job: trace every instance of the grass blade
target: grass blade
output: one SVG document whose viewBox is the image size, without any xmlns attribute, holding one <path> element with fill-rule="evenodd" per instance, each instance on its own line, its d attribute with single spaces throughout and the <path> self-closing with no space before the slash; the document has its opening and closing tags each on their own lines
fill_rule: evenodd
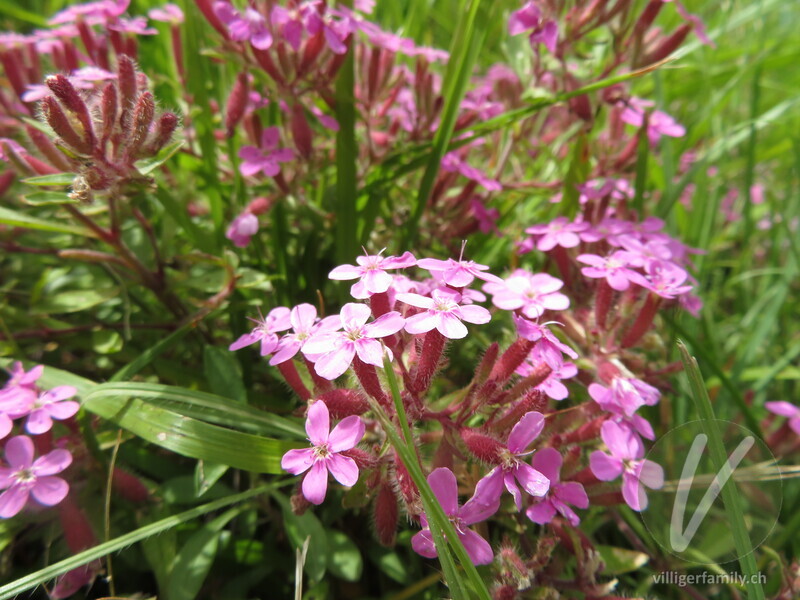
<svg viewBox="0 0 800 600">
<path fill-rule="evenodd" d="M 760 582 L 758 569 L 753 552 L 753 547 L 746 528 L 737 492 L 732 481 L 728 479 L 723 486 L 721 492 L 739 558 L 739 562 L 746 581 L 746 587 L 749 600 L 763 600 L 765 596 Z M 683 343 L 678 341 L 678 346 L 704 431 L 708 437 L 708 445 L 715 470 L 719 473 L 728 460 L 720 432 L 716 424 L 713 408 L 710 400 L 696 360 L 691 356 Z"/>
<path fill-rule="evenodd" d="M 356 160 L 359 155 L 355 137 L 355 120 L 356 116 L 354 90 L 355 81 L 354 68 L 354 48 L 352 44 L 338 74 L 336 82 L 336 115 L 339 125 L 336 140 L 336 166 L 337 172 L 336 189 L 337 225 L 335 233 L 337 259 L 339 263 L 348 263 L 355 257 L 358 245 L 356 211 L 357 192 L 356 175 Z"/>
</svg>

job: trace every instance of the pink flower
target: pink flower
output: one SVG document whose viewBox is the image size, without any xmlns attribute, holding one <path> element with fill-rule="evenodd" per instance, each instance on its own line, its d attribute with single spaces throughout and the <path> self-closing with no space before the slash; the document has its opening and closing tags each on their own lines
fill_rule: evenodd
<svg viewBox="0 0 800 600">
<path fill-rule="evenodd" d="M 225 237 L 233 242 L 235 246 L 242 248 L 248 245 L 252 236 L 257 233 L 259 226 L 258 218 L 249 211 L 245 211 L 234 218 L 226 231 Z"/>
<path fill-rule="evenodd" d="M 623 482 L 622 491 L 624 500 L 633 510 L 640 511 L 646 509 L 648 502 L 643 486 L 653 489 L 660 489 L 664 482 L 663 468 L 654 462 L 644 459 L 644 449 L 631 433 L 613 421 L 606 421 L 601 428 L 601 436 L 611 454 L 607 454 L 599 450 L 593 452 L 590 456 L 590 467 L 595 476 L 602 481 L 611 481 L 622 475 Z"/>
<path fill-rule="evenodd" d="M 52 419 L 63 420 L 71 417 L 78 412 L 80 405 L 77 401 L 64 401 L 77 395 L 77 389 L 71 386 L 59 386 L 40 394 L 34 402 L 26 421 L 25 428 L 28 433 L 36 435 L 44 433 L 50 430 L 53 424 Z"/>
<path fill-rule="evenodd" d="M 344 418 L 331 432 L 329 411 L 325 403 L 319 400 L 312 404 L 308 410 L 305 428 L 313 448 L 289 450 L 282 458 L 281 467 L 293 475 L 299 475 L 308 471 L 302 482 L 302 492 L 306 499 L 316 505 L 322 504 L 326 496 L 328 481 L 328 471 L 342 485 L 350 487 L 357 483 L 359 473 L 357 465 L 353 459 L 340 453 L 355 447 L 363 437 L 366 427 L 358 415 Z"/>
<path fill-rule="evenodd" d="M 512 13 L 510 17 L 508 26 L 510 35 L 514 36 L 525 32 L 532 29 L 529 38 L 532 46 L 537 43 L 542 43 L 547 47 L 550 52 L 555 53 L 556 49 L 558 33 L 557 23 L 552 20 L 543 22 L 541 12 L 535 2 L 532 0 L 525 4 L 522 8 Z"/>
<path fill-rule="evenodd" d="M 229 346 L 229 351 L 235 351 L 260 341 L 260 352 L 261 356 L 266 356 L 272 352 L 277 348 L 279 341 L 278 337 L 275 333 L 287 330 L 291 327 L 290 310 L 285 307 L 277 307 L 270 311 L 265 319 L 263 316 L 260 321 L 252 319 L 257 325 L 251 332 L 243 335 Z"/>
<path fill-rule="evenodd" d="M 688 273 L 683 269 L 671 262 L 658 260 L 652 260 L 647 263 L 645 277 L 640 277 L 637 283 L 647 289 L 659 296 L 668 299 L 673 299 L 677 296 L 689 293 L 693 289 L 693 285 L 683 285 L 688 277 Z"/>
<path fill-rule="evenodd" d="M 547 477 L 520 459 L 531 453 L 525 451 L 544 428 L 544 418 L 541 413 L 532 411 L 525 414 L 513 428 L 508 438 L 506 449 L 501 452 L 501 463 L 478 482 L 473 500 L 492 507 L 497 511 L 504 486 L 513 497 L 518 511 L 522 511 L 522 494 L 519 489 L 518 484 L 530 495 L 540 497 L 547 493 L 550 483 Z"/>
<path fill-rule="evenodd" d="M 270 14 L 270 18 L 273 28 L 280 30 L 281 37 L 296 51 L 299 51 L 302 41 L 302 37 L 304 30 L 303 20 L 299 11 L 288 9 L 278 5 L 274 5 Z"/>
<path fill-rule="evenodd" d="M 569 298 L 557 291 L 563 286 L 563 281 L 545 273 L 533 274 L 523 269 L 517 269 L 506 279 L 501 283 L 486 283 L 482 289 L 492 295 L 492 304 L 504 310 L 520 310 L 522 314 L 529 318 L 534 319 L 540 316 L 547 310 L 566 310 L 570 304 Z"/>
<path fill-rule="evenodd" d="M 794 432 L 800 435 L 800 408 L 786 401 L 773 401 L 765 403 L 765 408 L 776 415 L 783 416 L 789 418 L 789 425 Z"/>
<path fill-rule="evenodd" d="M 263 130 L 260 148 L 253 146 L 245 146 L 240 149 L 239 156 L 243 161 L 240 166 L 240 172 L 246 176 L 253 176 L 261 172 L 270 177 L 276 176 L 280 171 L 279 163 L 293 160 L 294 152 L 288 148 L 277 148 L 280 135 L 277 127 L 270 127 Z"/>
<path fill-rule="evenodd" d="M 0 391 L 0 402 L 6 403 L 11 402 L 18 402 L 22 404 L 32 404 L 38 395 L 36 383 L 41 376 L 44 368 L 42 365 L 38 365 L 26 372 L 21 362 L 15 362 L 12 366 L 9 379 Z"/>
<path fill-rule="evenodd" d="M 462 288 L 471 284 L 476 277 L 482 280 L 501 284 L 502 280 L 498 277 L 489 273 L 485 273 L 490 267 L 478 264 L 473 261 L 455 260 L 451 258 L 445 261 L 431 258 L 426 258 L 417 261 L 417 266 L 432 272 L 440 272 L 445 283 L 456 288 Z"/>
<path fill-rule="evenodd" d="M 643 405 L 653 406 L 660 401 L 660 392 L 654 387 L 636 378 L 614 377 L 611 382 L 610 389 L 596 383 L 590 384 L 589 389 L 590 396 L 605 410 L 631 416 Z"/>
<path fill-rule="evenodd" d="M 268 363 L 273 366 L 289 360 L 302 350 L 305 355 L 304 347 L 307 341 L 315 334 L 335 331 L 341 327 L 340 319 L 337 315 L 330 316 L 318 321 L 316 308 L 310 304 L 305 303 L 291 308 L 290 319 L 293 331 L 283 336 L 280 340 L 274 354 Z"/>
<path fill-rule="evenodd" d="M 669 115 L 661 111 L 656 110 L 649 115 L 647 133 L 649 142 L 653 147 L 657 144 L 661 136 L 665 135 L 669 137 L 683 137 L 686 132 L 685 128 L 678 123 Z M 644 118 L 646 109 L 653 106 L 653 102 L 632 97 L 623 111 L 620 117 L 622 121 L 636 127 L 642 127 L 644 123 Z"/>
<path fill-rule="evenodd" d="M 0 467 L 0 489 L 6 489 L 0 496 L 0 518 L 9 518 L 19 513 L 28 501 L 30 495 L 41 504 L 51 506 L 58 504 L 68 494 L 69 486 L 65 480 L 52 476 L 67 468 L 72 463 L 72 455 L 66 450 L 60 449 L 54 450 L 34 461 L 34 444 L 28 436 L 17 436 L 10 439 L 5 445 L 5 457 L 9 467 Z"/>
<path fill-rule="evenodd" d="M 153 8 L 148 12 L 148 16 L 153 20 L 167 23 L 171 25 L 178 25 L 184 22 L 184 18 L 183 11 L 176 4 L 168 3 L 159 8 Z"/>
<path fill-rule="evenodd" d="M 551 369 L 556 370 L 560 369 L 564 363 L 563 353 L 573 359 L 577 359 L 578 355 L 573 349 L 559 340 L 547 327 L 551 322 L 540 324 L 514 314 L 513 319 L 519 336 L 530 341 L 537 342 L 531 353 L 532 357 L 543 360 Z"/>
<path fill-rule="evenodd" d="M 615 251 L 610 256 L 602 257 L 592 254 L 582 254 L 577 256 L 578 261 L 591 266 L 581 268 L 582 275 L 591 278 L 605 278 L 611 288 L 618 291 L 628 290 L 631 282 L 639 283 L 641 276 L 630 268 L 641 266 L 641 259 L 631 253 L 624 251 Z"/>
<path fill-rule="evenodd" d="M 94 24 L 101 23 L 108 19 L 112 19 L 121 15 L 127 10 L 130 0 L 101 0 L 97 1 L 71 6 L 54 15 L 48 22 L 49 25 L 55 25 L 75 22 L 81 19 L 86 19 L 89 24 Z"/>
<path fill-rule="evenodd" d="M 417 262 L 414 256 L 409 252 L 405 252 L 402 256 L 398 257 L 393 256 L 383 257 L 379 254 L 358 256 L 356 260 L 358 266 L 346 264 L 334 268 L 329 274 L 329 279 L 340 280 L 360 279 L 351 288 L 351 295 L 358 299 L 364 299 L 375 293 L 382 293 L 387 291 L 392 284 L 393 279 L 391 275 L 386 273 L 386 269 L 399 269 L 414 266 Z"/>
<path fill-rule="evenodd" d="M 576 482 L 560 482 L 560 472 L 563 460 L 561 454 L 554 448 L 544 448 L 536 453 L 532 462 L 533 467 L 550 480 L 550 487 L 548 492 L 543 498 L 534 498 L 534 503 L 527 509 L 526 514 L 533 522 L 542 525 L 550 522 L 558 512 L 575 528 L 580 522 L 580 518 L 567 504 L 583 509 L 589 508 L 589 500 L 582 485 Z"/>
<path fill-rule="evenodd" d="M 436 329 L 444 336 L 451 339 L 463 339 L 467 334 L 467 328 L 461 321 L 465 321 L 475 324 L 483 324 L 489 322 L 491 318 L 489 311 L 482 307 L 474 305 L 459 305 L 462 299 L 461 294 L 450 289 L 439 289 L 431 291 L 431 298 L 412 293 L 401 293 L 396 295 L 396 299 L 413 306 L 425 309 L 424 311 L 407 318 L 405 324 L 406 331 L 413 334 L 421 334 Z"/>
<path fill-rule="evenodd" d="M 500 214 L 497 208 L 487 208 L 485 204 L 477 198 L 473 198 L 470 202 L 471 213 L 478 223 L 479 229 L 482 233 L 498 233 L 497 223 Z"/>
<path fill-rule="evenodd" d="M 437 468 L 431 472 L 427 480 L 442 509 L 456 529 L 457 534 L 472 562 L 477 565 L 488 564 L 493 561 L 493 552 L 488 542 L 472 530 L 468 526 L 486 519 L 494 513 L 493 507 L 489 507 L 471 499 L 461 508 L 458 503 L 458 488 L 455 476 L 448 468 Z M 426 515 L 422 513 L 421 518 L 423 529 L 412 537 L 412 548 L 419 554 L 427 558 L 434 558 L 438 556 Z"/>
<path fill-rule="evenodd" d="M 147 21 L 145 17 L 135 17 L 131 19 L 120 18 L 115 20 L 106 26 L 111 30 L 122 33 L 126 33 L 134 35 L 156 35 L 159 31 L 157 29 L 147 26 Z"/>
<path fill-rule="evenodd" d="M 575 364 L 570 362 L 565 362 L 557 369 L 552 370 L 544 381 L 535 388 L 542 391 L 549 397 L 555 400 L 560 401 L 566 399 L 569 394 L 568 390 L 562 382 L 563 379 L 573 378 L 577 374 L 578 370 Z M 516 371 L 516 373 L 525 376 L 531 375 L 534 371 L 534 367 L 531 363 L 526 361 Z"/>
<path fill-rule="evenodd" d="M 307 30 L 312 36 L 317 34 L 322 31 L 326 42 L 330 50 L 335 54 L 343 54 L 347 52 L 347 47 L 344 42 L 347 38 L 354 30 L 355 24 L 353 19 L 347 18 L 341 21 L 334 22 L 328 18 L 324 18 L 312 5 L 306 13 L 305 25 Z"/>
<path fill-rule="evenodd" d="M 273 41 L 272 36 L 266 26 L 266 20 L 263 15 L 251 8 L 246 8 L 243 16 L 228 1 L 216 1 L 214 5 L 214 11 L 219 19 L 227 26 L 232 40 L 237 41 L 250 41 L 255 48 L 265 50 L 271 47 Z"/>
<path fill-rule="evenodd" d="M 340 315 L 342 332 L 318 332 L 305 343 L 304 352 L 306 356 L 316 355 L 315 370 L 317 374 L 326 379 L 333 380 L 342 375 L 350 365 L 356 355 L 362 362 L 379 367 L 383 367 L 384 348 L 377 339 L 391 335 L 402 329 L 405 321 L 398 311 L 390 311 L 369 324 L 365 324 L 371 315 L 370 307 L 364 304 L 348 303 L 343 306 Z M 392 354 L 387 347 L 385 350 L 391 360 Z"/>
<path fill-rule="evenodd" d="M 578 246 L 580 241 L 579 233 L 589 229 L 589 224 L 585 222 L 571 222 L 565 217 L 558 217 L 548 224 L 536 225 L 529 227 L 525 231 L 530 234 L 540 236 L 536 244 L 538 250 L 543 251 L 548 251 L 557 246 L 568 248 L 572 248 Z"/>
</svg>

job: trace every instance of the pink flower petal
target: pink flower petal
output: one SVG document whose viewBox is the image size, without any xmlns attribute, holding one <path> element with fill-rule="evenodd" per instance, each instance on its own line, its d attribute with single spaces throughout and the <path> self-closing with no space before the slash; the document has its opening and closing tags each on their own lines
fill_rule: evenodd
<svg viewBox="0 0 800 600">
<path fill-rule="evenodd" d="M 235 351 L 258 342 L 260 339 L 260 335 L 253 333 L 248 333 L 241 336 L 234 342 L 229 346 L 229 351 Z"/>
<path fill-rule="evenodd" d="M 5 454 L 6 460 L 12 468 L 18 469 L 23 468 L 28 468 L 33 464 L 34 446 L 31 438 L 22 435 L 13 437 L 6 443 L 5 450 Z"/>
<path fill-rule="evenodd" d="M 560 453 L 555 448 L 549 447 L 540 450 L 535 453 L 531 462 L 532 466 L 550 480 L 551 484 L 555 484 L 559 482 L 560 478 L 560 471 L 563 459 Z"/>
<path fill-rule="evenodd" d="M 371 310 L 369 306 L 365 304 L 355 303 L 347 303 L 342 307 L 341 314 L 342 323 L 344 328 L 356 326 L 361 326 L 365 324 L 371 315 Z"/>
<path fill-rule="evenodd" d="M 468 331 L 466 327 L 454 314 L 442 312 L 444 313 L 440 313 L 436 328 L 442 335 L 450 339 L 462 339 L 467 336 Z"/>
<path fill-rule="evenodd" d="M 519 454 L 523 453 L 533 440 L 539 436 L 544 427 L 545 423 L 544 417 L 540 412 L 532 411 L 525 414 L 513 428 L 509 436 L 507 446 L 510 451 L 514 454 Z"/>
<path fill-rule="evenodd" d="M 62 471 L 68 467 L 72 462 L 72 456 L 70 452 L 64 449 L 56 449 L 37 459 L 33 464 L 32 469 L 37 476 L 46 476 L 53 475 Z"/>
<path fill-rule="evenodd" d="M 328 471 L 325 465 L 325 461 L 317 461 L 312 466 L 303 479 L 301 487 L 303 494 L 307 500 L 313 504 L 318 505 L 324 501 L 327 490 Z"/>
<path fill-rule="evenodd" d="M 533 504 L 526 510 L 526 516 L 535 523 L 542 525 L 550 522 L 556 514 L 556 509 L 550 501 L 551 500 L 547 499 L 541 502 Z"/>
<path fill-rule="evenodd" d="M 437 558 L 437 551 L 431 533 L 429 529 L 424 529 L 413 536 L 411 540 L 412 549 L 421 556 L 428 558 Z"/>
<path fill-rule="evenodd" d="M 329 439 L 330 418 L 328 409 L 326 405 L 323 401 L 317 401 L 310 406 L 307 412 L 305 427 L 309 440 L 315 446 L 326 444 Z"/>
<path fill-rule="evenodd" d="M 47 405 L 45 408 L 51 417 L 58 420 L 63 420 L 71 417 L 77 413 L 80 407 L 79 403 L 75 401 L 63 401 Z"/>
<path fill-rule="evenodd" d="M 377 319 L 364 327 L 364 334 L 372 338 L 377 338 L 391 335 L 401 330 L 405 324 L 405 320 L 399 312 L 395 311 L 391 311 L 381 316 Z"/>
<path fill-rule="evenodd" d="M 626 472 L 623 476 L 622 494 L 625 501 L 633 510 L 640 511 L 644 510 L 648 506 L 648 501 L 646 493 L 643 487 L 635 476 Z"/>
<path fill-rule="evenodd" d="M 315 371 L 322 377 L 331 381 L 337 378 L 343 374 L 351 364 L 356 351 L 353 342 L 343 344 L 336 350 L 327 353 L 320 357 L 315 364 Z"/>
<path fill-rule="evenodd" d="M 364 363 L 383 368 L 383 359 L 384 351 L 381 343 L 374 339 L 367 338 L 363 338 L 353 342 L 357 354 L 360 360 Z"/>
<path fill-rule="evenodd" d="M 351 487 L 357 483 L 359 471 L 355 462 L 352 458 L 338 454 L 331 454 L 325 462 L 328 470 L 339 483 L 347 487 Z"/>
<path fill-rule="evenodd" d="M 517 467 L 515 474 L 516 479 L 522 486 L 525 491 L 532 496 L 540 497 L 546 495 L 550 487 L 550 482 L 545 475 L 525 463 L 520 463 Z"/>
<path fill-rule="evenodd" d="M 363 279 L 365 287 L 370 293 L 382 293 L 387 291 L 392 284 L 393 280 L 392 276 L 381 270 L 371 269 L 366 272 Z"/>
<path fill-rule="evenodd" d="M 623 464 L 620 459 L 609 455 L 601 451 L 597 450 L 590 455 L 590 465 L 592 473 L 599 479 L 603 481 L 611 481 L 619 477 L 623 470 Z"/>
<path fill-rule="evenodd" d="M 434 308 L 435 304 L 433 299 L 414 293 L 400 293 L 396 295 L 396 299 L 409 305 L 421 308 L 430 309 Z"/>
<path fill-rule="evenodd" d="M 329 279 L 338 280 L 348 280 L 360 278 L 363 273 L 363 269 L 353 265 L 346 265 L 348 264 L 338 266 L 331 271 L 328 275 Z"/>
<path fill-rule="evenodd" d="M 428 477 L 427 480 L 434 493 L 446 514 L 450 516 L 454 516 L 458 514 L 458 501 L 457 482 L 454 474 L 447 468 L 441 467 L 432 471 Z"/>
<path fill-rule="evenodd" d="M 662 467 L 653 461 L 647 460 L 642 460 L 637 466 L 635 470 L 638 478 L 643 484 L 652 489 L 660 489 L 664 484 L 664 471 Z"/>
<path fill-rule="evenodd" d="M 491 315 L 489 311 L 481 306 L 473 305 L 466 305 L 464 306 L 460 306 L 459 311 L 463 320 L 470 323 L 477 324 L 481 324 L 488 323 L 491 319 Z"/>
<path fill-rule="evenodd" d="M 0 495 L 0 518 L 9 518 L 14 516 L 22 510 L 28 499 L 30 490 L 26 487 L 15 485 Z"/>
<path fill-rule="evenodd" d="M 44 402 L 56 402 L 74 397 L 77 393 L 77 389 L 72 386 L 59 386 L 44 392 L 41 396 L 41 400 Z"/>
<path fill-rule="evenodd" d="M 419 334 L 427 332 L 437 327 L 439 321 L 439 317 L 434 311 L 424 311 L 424 312 L 408 317 L 405 322 L 405 330 L 410 333 L 415 334 Z"/>
<path fill-rule="evenodd" d="M 559 485 L 556 494 L 562 501 L 567 502 L 579 508 L 586 509 L 589 505 L 589 500 L 584 488 L 580 483 L 574 482 L 566 482 Z"/>
<path fill-rule="evenodd" d="M 328 439 L 329 443 L 329 449 L 333 452 L 340 452 L 351 449 L 357 445 L 362 438 L 365 432 L 365 425 L 360 417 L 354 415 L 345 418 L 339 424 L 335 426 Z"/>
<path fill-rule="evenodd" d="M 317 310 L 313 305 L 306 303 L 295 306 L 290 313 L 290 322 L 292 327 L 295 332 L 305 331 L 309 331 L 314 324 L 317 316 Z"/>
<path fill-rule="evenodd" d="M 458 534 L 470 558 L 474 564 L 479 565 L 490 564 L 493 560 L 493 553 L 490 544 L 478 534 L 473 531 L 468 529 L 462 533 Z"/>
<path fill-rule="evenodd" d="M 69 486 L 65 480 L 58 477 L 49 476 L 39 477 L 31 491 L 32 496 L 40 503 L 47 506 L 52 506 L 57 504 L 65 498 L 69 490 Z"/>
<path fill-rule="evenodd" d="M 281 463 L 281 468 L 294 475 L 298 475 L 304 472 L 310 468 L 314 462 L 314 450 L 310 448 L 304 449 L 293 449 L 286 452 L 282 458 Z"/>
</svg>

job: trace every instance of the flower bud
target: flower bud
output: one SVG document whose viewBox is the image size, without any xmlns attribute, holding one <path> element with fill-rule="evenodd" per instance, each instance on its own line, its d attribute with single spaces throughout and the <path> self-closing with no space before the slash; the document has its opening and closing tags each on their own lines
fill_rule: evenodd
<svg viewBox="0 0 800 600">
<path fill-rule="evenodd" d="M 247 211 L 255 215 L 259 215 L 264 214 L 271 208 L 272 202 L 269 198 L 265 197 L 257 197 L 250 202 L 247 207 Z"/>
<path fill-rule="evenodd" d="M 500 456 L 504 448 L 503 444 L 494 438 L 484 433 L 479 432 L 474 429 L 468 428 L 463 428 L 458 432 L 470 452 L 481 461 L 495 465 L 500 463 Z"/>
<path fill-rule="evenodd" d="M 161 115 L 156 123 L 155 130 L 152 139 L 148 144 L 145 150 L 145 154 L 152 156 L 156 154 L 170 142 L 179 124 L 179 120 L 178 116 L 170 112 L 166 112 Z"/>
<path fill-rule="evenodd" d="M 650 0 L 634 26 L 633 37 L 641 37 L 650 27 L 659 13 L 664 4 L 663 0 Z"/>
<path fill-rule="evenodd" d="M 534 346 L 534 342 L 519 337 L 515 342 L 511 344 L 496 363 L 489 378 L 501 384 L 505 383 L 522 363 Z"/>
<path fill-rule="evenodd" d="M 333 418 L 340 419 L 354 415 L 361 415 L 369 410 L 369 404 L 363 394 L 356 390 L 348 389 L 334 389 L 323 393 L 316 397 L 316 401 L 323 400 Z"/>
<path fill-rule="evenodd" d="M 229 138 L 233 136 L 235 127 L 241 122 L 246 110 L 249 98 L 249 75 L 245 72 L 238 75 L 228 100 L 226 107 L 225 126 L 226 134 Z"/>
<path fill-rule="evenodd" d="M 399 516 L 399 508 L 397 499 L 390 485 L 385 482 L 381 482 L 375 502 L 373 516 L 376 534 L 379 542 L 386 547 L 391 547 L 394 545 Z"/>
<path fill-rule="evenodd" d="M 692 25 L 685 24 L 680 27 L 670 36 L 661 43 L 661 45 L 638 61 L 636 66 L 638 67 L 650 65 L 660 61 L 670 56 L 683 42 L 692 30 Z"/>
<path fill-rule="evenodd" d="M 292 512 L 296 515 L 301 516 L 310 508 L 311 504 L 300 491 L 298 491 L 290 497 L 290 501 Z"/>
<path fill-rule="evenodd" d="M 474 381 L 479 384 L 485 383 L 490 374 L 499 354 L 499 345 L 497 342 L 493 342 L 486 350 L 476 370 L 475 374 Z"/>
<path fill-rule="evenodd" d="M 41 131 L 26 124 L 26 131 L 29 138 L 41 153 L 54 167 L 63 172 L 67 172 L 71 171 L 72 167 L 65 155 L 55 146 L 48 136 Z"/>
<path fill-rule="evenodd" d="M 291 129 L 294 142 L 297 149 L 302 157 L 308 159 L 311 155 L 312 151 L 313 133 L 306 118 L 302 105 L 298 103 L 293 105 L 291 111 Z"/>
<path fill-rule="evenodd" d="M 133 503 L 139 504 L 147 501 L 150 497 L 150 493 L 148 489 L 138 477 L 119 468 L 115 468 L 112 477 L 113 490 L 123 498 Z"/>
<path fill-rule="evenodd" d="M 67 77 L 60 74 L 46 78 L 46 84 L 67 110 L 75 115 L 83 128 L 83 135 L 86 141 L 89 146 L 94 146 L 94 134 L 92 121 L 88 107 L 83 99 Z"/>
<path fill-rule="evenodd" d="M 133 113 L 131 129 L 128 138 L 128 142 L 125 154 L 128 161 L 133 162 L 138 157 L 141 148 L 148 136 L 155 113 L 155 102 L 152 93 L 147 91 L 142 93 L 136 103 Z"/>
<path fill-rule="evenodd" d="M 138 88 L 135 64 L 127 55 L 120 55 L 118 58 L 118 81 L 120 96 L 119 100 L 120 110 L 120 124 L 123 130 L 127 130 L 129 126 L 131 111 L 133 110 L 137 95 Z"/>
<path fill-rule="evenodd" d="M 42 114 L 49 125 L 65 144 L 79 154 L 87 155 L 91 155 L 92 151 L 92 146 L 88 144 L 84 138 L 76 132 L 68 118 L 55 98 L 51 96 L 47 96 L 42 100 L 41 105 Z"/>
</svg>

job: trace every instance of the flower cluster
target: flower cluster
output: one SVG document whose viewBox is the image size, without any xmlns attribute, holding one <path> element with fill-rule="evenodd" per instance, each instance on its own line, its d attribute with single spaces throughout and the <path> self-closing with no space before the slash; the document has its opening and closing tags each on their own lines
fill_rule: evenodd
<svg viewBox="0 0 800 600">
<path fill-rule="evenodd" d="M 40 505 L 53 506 L 61 502 L 67 495 L 69 487 L 65 480 L 55 475 L 66 469 L 73 462 L 71 453 L 63 448 L 52 449 L 52 437 L 49 433 L 53 426 L 53 420 L 65 420 L 74 416 L 80 408 L 79 402 L 70 400 L 78 391 L 72 386 L 60 386 L 47 390 L 39 389 L 37 382 L 44 370 L 40 365 L 26 372 L 20 363 L 14 363 L 10 373 L 10 378 L 0 392 L 0 438 L 7 438 L 14 428 L 14 420 L 26 419 L 22 428 L 27 434 L 38 436 L 37 443 L 27 435 L 17 435 L 5 441 L 5 461 L 8 467 L 0 467 L 0 489 L 6 490 L 0 495 L 0 517 L 5 518 L 13 517 L 24 509 L 31 495 Z M 44 453 L 40 456 L 34 459 L 36 450 Z"/>
</svg>

